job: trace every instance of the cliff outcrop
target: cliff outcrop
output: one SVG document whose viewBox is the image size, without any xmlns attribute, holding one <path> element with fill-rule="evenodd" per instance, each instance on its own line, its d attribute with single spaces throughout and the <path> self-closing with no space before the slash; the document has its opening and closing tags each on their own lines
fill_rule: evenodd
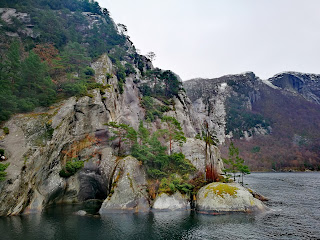
<svg viewBox="0 0 320 240">
<path fill-rule="evenodd" d="M 31 113 L 15 115 L 3 125 L 11 130 L 8 135 L 3 134 L 0 143 L 0 148 L 4 149 L 9 163 L 7 170 L 8 174 L 5 181 L 0 183 L 0 215 L 14 215 L 22 213 L 38 212 L 50 204 L 59 203 L 75 203 L 93 199 L 104 201 L 100 213 L 127 208 L 136 211 L 148 209 L 152 204 L 148 198 L 146 190 L 145 168 L 134 157 L 119 158 L 117 144 L 109 138 L 113 135 L 105 124 L 109 122 L 114 122 L 131 125 L 136 130 L 140 121 L 145 121 L 146 110 L 141 103 L 142 96 L 139 87 L 139 80 L 143 77 L 137 73 L 126 77 L 123 94 L 119 90 L 118 80 L 114 73 L 114 67 L 106 54 L 92 64 L 95 74 L 96 81 L 104 86 L 104 90 L 94 89 L 89 91 L 87 96 L 70 98 L 46 109 L 42 107 Z M 190 101 L 182 90 L 174 97 L 170 110 L 163 114 L 175 117 L 180 122 L 188 142 L 184 145 L 173 145 L 173 151 L 184 153 L 197 169 L 203 171 L 205 166 L 204 142 L 193 138 L 199 131 Z M 67 178 L 61 175 L 61 171 L 69 161 L 83 161 L 84 167 L 73 175 Z M 218 149 L 212 146 L 211 159 L 220 172 L 222 165 Z M 153 131 L 160 128 L 164 124 L 159 120 L 149 123 L 148 128 Z M 106 73 L 113 76 L 108 78 Z M 119 199 L 126 201 L 122 203 Z M 147 77 L 142 78 L 147 81 Z"/>
</svg>

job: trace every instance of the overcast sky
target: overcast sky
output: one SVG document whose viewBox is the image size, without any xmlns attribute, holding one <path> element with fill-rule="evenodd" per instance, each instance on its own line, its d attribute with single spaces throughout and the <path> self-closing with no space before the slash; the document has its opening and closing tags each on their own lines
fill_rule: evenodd
<svg viewBox="0 0 320 240">
<path fill-rule="evenodd" d="M 170 69 L 179 75 L 184 80 L 198 77 L 213 78 L 228 74 L 234 74 L 249 71 L 255 72 L 260 78 L 265 79 L 283 71 L 297 71 L 313 73 L 320 73 L 320 0 L 98 0 L 101 7 L 106 7 L 115 22 L 125 24 L 128 28 L 128 34 L 136 47 L 143 54 L 152 51 L 156 53 L 156 58 L 154 66 L 164 69 Z"/>
</svg>

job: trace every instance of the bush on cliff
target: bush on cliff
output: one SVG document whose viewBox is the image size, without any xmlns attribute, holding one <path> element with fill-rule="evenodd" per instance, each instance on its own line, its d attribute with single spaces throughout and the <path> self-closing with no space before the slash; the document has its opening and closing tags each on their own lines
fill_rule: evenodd
<svg viewBox="0 0 320 240">
<path fill-rule="evenodd" d="M 84 166 L 84 162 L 82 161 L 74 160 L 76 161 L 69 161 L 67 162 L 65 167 L 59 172 L 59 175 L 64 178 L 67 178 L 73 175 Z"/>
</svg>

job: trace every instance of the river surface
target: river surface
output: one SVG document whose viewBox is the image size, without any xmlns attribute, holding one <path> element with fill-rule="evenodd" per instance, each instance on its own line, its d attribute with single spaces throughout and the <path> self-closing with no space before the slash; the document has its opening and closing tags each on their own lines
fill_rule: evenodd
<svg viewBox="0 0 320 240">
<path fill-rule="evenodd" d="M 245 182 L 250 187 L 271 199 L 265 204 L 271 209 L 265 214 L 232 214 L 216 216 L 198 214 L 194 212 L 153 212 L 142 214 L 112 214 L 104 216 L 78 216 L 73 213 L 80 209 L 90 210 L 86 206 L 58 206 L 47 209 L 41 214 L 35 214 L 0 218 L 0 240 L 8 240 L 20 239 L 25 240 L 40 240 L 53 239 L 57 240 L 80 239 L 149 239 L 238 239 L 320 239 L 320 173 L 253 173 L 245 178 Z"/>
</svg>

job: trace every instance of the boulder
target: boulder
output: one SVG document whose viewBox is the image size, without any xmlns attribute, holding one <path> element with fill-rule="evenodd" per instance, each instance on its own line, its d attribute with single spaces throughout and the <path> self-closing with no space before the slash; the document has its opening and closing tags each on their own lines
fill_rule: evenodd
<svg viewBox="0 0 320 240">
<path fill-rule="evenodd" d="M 157 196 L 153 205 L 153 210 L 167 211 L 176 210 L 190 210 L 190 204 L 189 200 L 187 196 L 183 195 L 179 192 L 177 192 L 172 195 L 169 195 L 165 193 L 162 193 Z"/>
<path fill-rule="evenodd" d="M 197 195 L 196 210 L 201 213 L 211 214 L 215 214 L 233 212 L 253 212 L 262 211 L 266 209 L 265 205 L 259 200 L 253 197 L 251 193 L 248 190 L 237 183 L 225 183 L 215 182 L 202 187 L 199 191 Z"/>
<path fill-rule="evenodd" d="M 100 215 L 101 214 L 116 212 L 144 212 L 149 211 L 149 207 L 148 196 L 146 189 L 146 175 L 142 165 L 140 164 L 138 160 L 131 156 L 121 159 L 116 166 L 116 170 L 114 175 L 113 186 L 110 192 L 109 196 L 103 203 L 99 211 Z"/>
</svg>

